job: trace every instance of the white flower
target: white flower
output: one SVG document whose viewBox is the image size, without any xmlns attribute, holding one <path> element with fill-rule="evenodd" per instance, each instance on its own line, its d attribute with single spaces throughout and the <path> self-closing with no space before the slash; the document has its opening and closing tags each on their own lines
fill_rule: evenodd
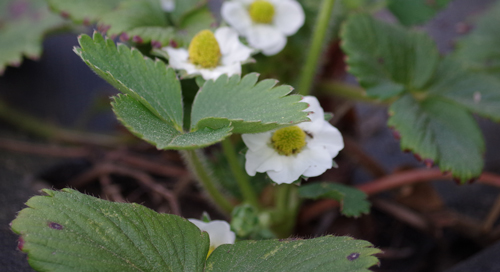
<svg viewBox="0 0 500 272">
<path fill-rule="evenodd" d="M 167 12 L 170 12 L 174 10 L 175 8 L 175 0 L 160 0 L 161 2 L 162 9 Z"/>
<path fill-rule="evenodd" d="M 203 30 L 194 37 L 189 45 L 189 49 L 168 47 L 162 48 L 168 52 L 170 66 L 176 69 L 185 71 L 188 76 L 201 75 L 205 80 L 216 79 L 223 74 L 230 76 L 236 74 L 241 74 L 241 65 L 249 60 L 253 50 L 244 45 L 240 42 L 236 31 L 228 27 L 221 27 L 213 33 L 209 30 Z"/>
<path fill-rule="evenodd" d="M 239 32 L 241 36 L 246 37 L 250 46 L 255 48 L 261 50 L 263 54 L 270 56 L 278 53 L 285 47 L 287 40 L 287 36 L 294 35 L 304 23 L 305 17 L 304 12 L 300 4 L 295 0 L 232 0 L 223 3 L 221 13 L 223 19 Z"/>
<path fill-rule="evenodd" d="M 209 255 L 219 246 L 223 244 L 234 244 L 235 240 L 235 233 L 230 230 L 230 225 L 226 221 L 220 220 L 214 220 L 207 223 L 200 220 L 194 219 L 187 219 L 192 223 L 197 226 L 200 230 L 208 233 L 210 241 L 210 247 L 208 255 Z"/>
<path fill-rule="evenodd" d="M 248 174 L 253 176 L 258 172 L 266 172 L 273 181 L 279 184 L 284 183 L 290 184 L 301 177 L 299 176 L 311 177 L 319 176 L 328 169 L 332 168 L 333 163 L 333 159 L 344 146 L 343 139 L 339 131 L 328 122 L 324 120 L 324 112 L 316 98 L 312 96 L 305 96 L 302 101 L 308 103 L 309 107 L 304 111 L 310 111 L 309 117 L 312 121 L 300 123 L 297 126 L 287 127 L 273 131 L 254 134 L 243 134 L 242 139 L 248 148 L 245 167 Z"/>
</svg>

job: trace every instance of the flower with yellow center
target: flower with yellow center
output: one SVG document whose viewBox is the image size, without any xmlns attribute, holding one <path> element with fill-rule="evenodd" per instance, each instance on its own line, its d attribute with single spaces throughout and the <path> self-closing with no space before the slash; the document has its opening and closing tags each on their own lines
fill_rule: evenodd
<svg viewBox="0 0 500 272">
<path fill-rule="evenodd" d="M 266 55 L 272 55 L 276 54 L 282 50 L 286 44 L 288 36 L 294 35 L 304 23 L 305 19 L 304 11 L 299 3 L 295 0 L 230 0 L 223 3 L 221 12 L 222 18 L 238 31 L 240 35 L 246 37 L 250 46 L 260 50 Z"/>
<path fill-rule="evenodd" d="M 198 227 L 202 232 L 207 232 L 209 236 L 210 242 L 210 246 L 209 251 L 207 257 L 219 246 L 223 244 L 234 244 L 235 240 L 235 233 L 230 230 L 230 225 L 226 221 L 220 220 L 214 220 L 209 222 L 205 222 L 200 220 L 194 219 L 187 219 L 192 223 Z"/>
<path fill-rule="evenodd" d="M 241 65 L 249 61 L 253 50 L 247 47 L 240 42 L 236 31 L 228 27 L 221 27 L 214 32 L 207 30 L 203 30 L 193 37 L 189 45 L 188 49 L 168 47 L 162 48 L 167 52 L 169 59 L 169 64 L 172 68 L 183 71 L 182 77 L 192 77 L 200 74 L 205 80 L 216 79 L 223 74 L 230 76 L 236 74 L 241 74 Z"/>
<path fill-rule="evenodd" d="M 308 116 L 311 121 L 301 123 L 295 126 L 287 127 L 272 131 L 254 134 L 243 134 L 242 138 L 249 150 L 245 155 L 246 160 L 245 167 L 248 174 L 253 176 L 258 172 L 266 172 L 271 179 L 278 184 L 285 183 L 289 184 L 297 180 L 302 176 L 309 177 L 319 176 L 333 166 L 333 159 L 344 146 L 343 139 L 339 131 L 328 122 L 324 120 L 324 112 L 316 98 L 312 96 L 306 96 L 301 101 L 308 103 L 309 107 L 305 111 L 310 112 Z"/>
</svg>

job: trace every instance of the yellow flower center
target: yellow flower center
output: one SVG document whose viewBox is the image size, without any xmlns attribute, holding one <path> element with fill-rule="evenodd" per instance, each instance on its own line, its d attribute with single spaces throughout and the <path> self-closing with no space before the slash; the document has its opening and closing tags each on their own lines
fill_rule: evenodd
<svg viewBox="0 0 500 272">
<path fill-rule="evenodd" d="M 299 153 L 306 144 L 306 133 L 302 129 L 297 126 L 290 126 L 292 127 L 287 127 L 279 129 L 272 135 L 271 141 L 274 149 L 281 155 L 289 156 L 290 155 Z"/>
<path fill-rule="evenodd" d="M 191 63 L 198 65 L 204 68 L 214 68 L 218 65 L 221 55 L 219 44 L 216 39 L 214 34 L 209 30 L 203 30 L 195 35 L 190 44 L 188 50 Z"/>
<path fill-rule="evenodd" d="M 249 10 L 250 16 L 254 22 L 259 23 L 267 24 L 272 23 L 275 12 L 274 7 L 269 1 L 263 0 L 256 0 L 250 5 Z"/>
</svg>

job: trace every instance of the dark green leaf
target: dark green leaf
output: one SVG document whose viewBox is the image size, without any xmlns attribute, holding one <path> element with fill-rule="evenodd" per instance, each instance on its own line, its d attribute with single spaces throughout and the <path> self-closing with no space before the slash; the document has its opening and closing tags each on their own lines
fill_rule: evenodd
<svg viewBox="0 0 500 272">
<path fill-rule="evenodd" d="M 433 17 L 442 9 L 446 7 L 451 0 L 388 0 L 388 7 L 391 12 L 395 15 L 402 24 L 407 26 L 423 24 Z"/>
<path fill-rule="evenodd" d="M 366 88 L 368 96 L 385 99 L 410 91 L 417 91 L 423 89 L 432 77 L 439 61 L 439 56 L 435 44 L 425 33 L 410 31 L 399 26 L 390 24 L 375 20 L 371 16 L 363 14 L 355 14 L 348 19 L 342 30 L 342 47 L 348 57 L 349 72 L 356 76 L 361 85 Z"/>
<path fill-rule="evenodd" d="M 475 28 L 471 33 L 460 40 L 457 45 L 457 50 L 454 54 L 457 58 L 466 63 L 467 67 L 472 70 L 483 71 L 493 74 L 498 77 L 500 74 L 500 28 L 498 27 L 500 24 L 500 1 L 491 7 L 478 21 Z"/>
<path fill-rule="evenodd" d="M 189 149 L 205 147 L 216 143 L 222 140 L 231 134 L 232 127 L 223 127 L 215 130 L 208 128 L 204 128 L 194 132 L 188 133 L 184 133 L 177 130 L 170 124 L 154 115 L 150 110 L 136 100 L 125 95 L 118 95 L 112 105 L 114 111 L 118 118 L 133 134 L 154 145 L 159 149 Z"/>
<path fill-rule="evenodd" d="M 480 176 L 483 166 L 483 155 L 485 148 L 481 133 L 474 119 L 468 111 L 460 106 L 436 97 L 431 97 L 419 102 L 410 95 L 406 95 L 391 105 L 389 123 L 401 136 L 401 150 L 411 150 L 422 158 L 437 164 L 442 171 L 450 171 L 457 178 L 464 182 Z"/>
<path fill-rule="evenodd" d="M 191 121 L 192 130 L 195 130 L 206 127 L 216 129 L 230 125 L 234 127 L 234 133 L 253 133 L 262 132 L 273 129 L 286 126 L 308 120 L 307 113 L 302 111 L 308 107 L 306 103 L 299 102 L 302 98 L 297 95 L 286 96 L 293 90 L 290 86 L 283 86 L 275 87 L 277 80 L 264 80 L 258 83 L 258 74 L 248 74 L 241 81 L 239 76 L 235 75 L 229 78 L 225 75 L 218 78 L 215 82 L 212 80 L 207 81 L 198 93 L 194 100 Z"/>
<path fill-rule="evenodd" d="M 254 272 L 258 271 L 277 272 L 302 272 L 306 271 L 325 272 L 358 272 L 367 271 L 372 266 L 378 263 L 377 258 L 371 255 L 381 252 L 375 248 L 368 242 L 359 240 L 355 240 L 349 237 L 340 237 L 326 236 L 324 237 L 307 240 L 298 239 L 255 241 L 248 241 L 238 242 L 233 245 L 223 245 L 219 247 L 211 254 L 206 263 L 205 271 L 210 272 Z"/>
<path fill-rule="evenodd" d="M 70 18 L 74 21 L 78 23 L 86 22 L 91 23 L 97 21 L 103 15 L 114 10 L 120 3 L 131 0 L 47 0 L 50 6 L 54 11 Z"/>
<path fill-rule="evenodd" d="M 317 199 L 322 199 L 327 198 L 339 201 L 341 205 L 341 211 L 343 215 L 357 217 L 363 214 L 368 214 L 370 209 L 370 204 L 367 200 L 367 195 L 363 192 L 352 187 L 346 186 L 336 183 L 320 182 L 322 183 L 317 183 L 307 184 L 299 187 L 299 195 L 304 198 Z"/>
<path fill-rule="evenodd" d="M 28 254 L 28 261 L 33 268 L 39 271 L 166 271 L 203 271 L 203 265 L 209 249 L 209 240 L 208 235 L 186 220 L 177 216 L 168 214 L 159 214 L 138 204 L 113 203 L 82 194 L 69 188 L 60 191 L 42 190 L 48 195 L 32 197 L 26 204 L 30 207 L 21 211 L 18 216 L 12 223 L 12 229 L 23 238 L 22 250 Z"/>
<path fill-rule="evenodd" d="M 119 90 L 124 93 L 139 101 L 159 118 L 171 125 L 179 131 L 182 131 L 183 117 L 181 87 L 173 69 L 168 69 L 164 63 L 160 61 L 154 61 L 143 56 L 138 50 L 130 49 L 121 43 L 117 48 L 112 40 L 103 38 L 99 33 L 94 33 L 94 40 L 86 35 L 79 36 L 79 41 L 81 48 L 75 48 L 75 52 L 84 60 L 87 65 L 99 75 Z"/>
</svg>

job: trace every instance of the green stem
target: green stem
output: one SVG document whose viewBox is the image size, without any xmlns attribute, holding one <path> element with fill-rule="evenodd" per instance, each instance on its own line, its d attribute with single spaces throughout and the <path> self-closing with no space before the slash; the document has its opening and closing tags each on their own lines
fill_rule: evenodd
<svg viewBox="0 0 500 272">
<path fill-rule="evenodd" d="M 335 2 L 335 0 L 323 0 L 323 3 L 319 11 L 319 15 L 315 27 L 310 48 L 303 70 L 298 87 L 299 93 L 303 95 L 308 95 L 312 86 L 313 80 L 316 73 L 320 55 L 322 52 L 324 42 L 328 26 Z"/>
<path fill-rule="evenodd" d="M 200 150 L 180 150 L 181 154 L 187 165 L 201 183 L 212 199 L 224 212 L 229 213 L 233 210 L 233 206 L 222 194 L 215 185 L 211 175 L 210 175 L 203 157 Z"/>
<path fill-rule="evenodd" d="M 222 141 L 223 152 L 227 159 L 231 170 L 239 186 L 241 192 L 245 201 L 246 201 L 258 209 L 260 205 L 256 194 L 253 188 L 250 184 L 250 181 L 248 176 L 244 171 L 240 164 L 233 144 L 231 141 L 230 137 L 229 137 Z"/>
<path fill-rule="evenodd" d="M 325 94 L 331 94 L 351 100 L 362 102 L 366 102 L 376 104 L 390 104 L 386 101 L 381 101 L 377 99 L 368 97 L 365 90 L 363 88 L 353 85 L 341 82 L 335 81 L 326 81 L 320 83 L 317 87 L 318 92 Z"/>
<path fill-rule="evenodd" d="M 294 228 L 297 216 L 299 204 L 299 200 L 298 195 L 297 186 L 292 184 L 281 184 L 276 187 L 276 211 L 274 221 L 274 225 L 273 229 L 278 238 L 285 238 L 289 237 L 292 233 Z"/>
</svg>

